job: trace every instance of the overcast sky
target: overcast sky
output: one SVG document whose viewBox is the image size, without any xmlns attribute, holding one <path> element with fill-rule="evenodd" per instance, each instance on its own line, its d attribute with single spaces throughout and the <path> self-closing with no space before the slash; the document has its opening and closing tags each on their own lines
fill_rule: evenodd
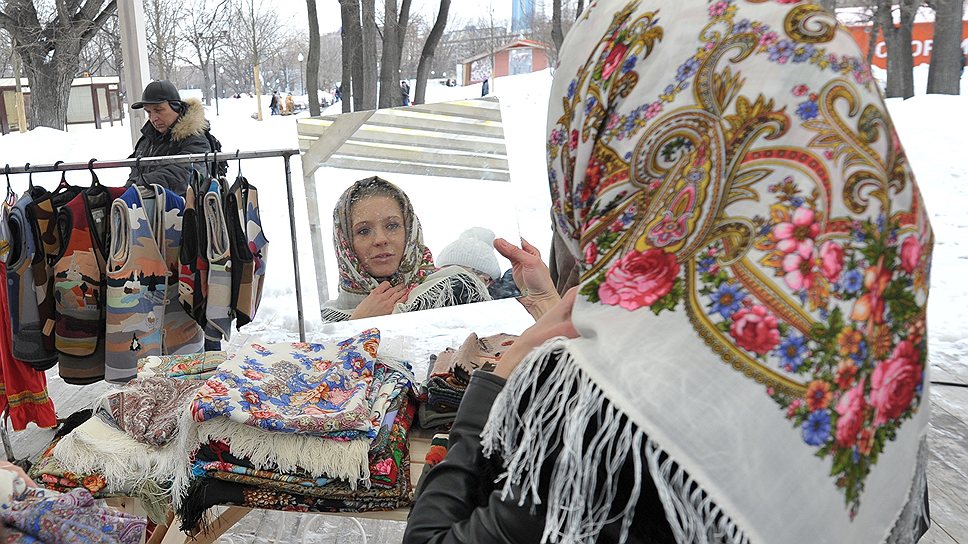
<svg viewBox="0 0 968 544">
<path fill-rule="evenodd" d="M 492 10 L 494 22 L 506 22 L 510 20 L 513 0 L 452 0 L 450 10 L 450 24 L 459 21 L 463 23 L 490 19 Z M 338 0 L 317 0 L 317 7 L 321 34 L 340 30 L 340 9 Z M 269 4 L 273 4 L 282 12 L 290 12 L 292 17 L 291 24 L 301 28 L 308 28 L 305 0 L 280 0 Z M 412 0 L 411 14 L 423 14 L 427 20 L 432 20 L 439 7 L 439 0 Z M 536 4 L 541 5 L 542 1 L 536 0 Z"/>
</svg>

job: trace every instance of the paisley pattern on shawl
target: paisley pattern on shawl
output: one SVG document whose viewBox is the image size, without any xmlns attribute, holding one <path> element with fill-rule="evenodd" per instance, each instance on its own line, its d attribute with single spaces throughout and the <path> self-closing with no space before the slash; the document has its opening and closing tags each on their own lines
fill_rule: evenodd
<svg viewBox="0 0 968 544">
<path fill-rule="evenodd" d="M 853 517 L 859 507 L 865 479 L 900 427 L 921 405 L 926 355 L 925 310 L 933 236 L 907 161 L 863 59 L 826 48 L 838 32 L 834 19 L 819 6 L 804 3 L 791 6 L 780 28 L 741 16 L 740 1 L 709 2 L 707 24 L 696 37 L 694 53 L 681 62 L 660 93 L 645 98 L 633 92 L 644 76 L 638 71 L 664 32 L 657 12 L 642 14 L 634 1 L 616 15 L 607 35 L 562 97 L 564 112 L 549 136 L 548 155 L 557 226 L 577 243 L 583 271 L 580 294 L 589 301 L 631 310 L 647 308 L 653 312 L 686 312 L 698 335 L 729 365 L 759 383 L 819 457 L 826 459 Z M 777 70 L 824 73 L 771 94 L 747 85 L 752 59 L 762 59 Z M 573 167 L 579 154 L 590 153 L 583 172 Z"/>
<path fill-rule="evenodd" d="M 269 431 L 323 436 L 341 432 L 344 439 L 362 436 L 371 438 L 376 434 L 370 419 L 372 402 L 368 402 L 380 338 L 379 329 L 370 329 L 355 336 L 333 344 L 284 343 L 262 345 L 253 343 L 236 352 L 198 392 L 191 408 L 193 419 L 200 423 L 223 415 L 232 421 Z"/>
<path fill-rule="evenodd" d="M 74 489 L 62 494 L 41 488 L 29 488 L 22 496 L 14 500 L 10 508 L 0 510 L 0 518 L 11 533 L 5 538 L 4 542 L 32 543 L 39 542 L 89 542 L 127 544 L 134 544 L 141 541 L 146 527 L 145 519 L 109 508 L 98 506 L 91 494 L 86 489 Z"/>
</svg>

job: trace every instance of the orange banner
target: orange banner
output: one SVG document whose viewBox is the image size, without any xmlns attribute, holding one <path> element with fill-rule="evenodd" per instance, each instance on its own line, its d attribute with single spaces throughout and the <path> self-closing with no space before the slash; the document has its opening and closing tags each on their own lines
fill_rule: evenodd
<svg viewBox="0 0 968 544">
<path fill-rule="evenodd" d="M 913 24 L 912 45 L 912 52 L 914 56 L 914 65 L 929 63 L 933 42 L 934 22 L 918 22 Z M 870 40 L 870 25 L 848 27 L 860 46 L 866 57 Z M 872 65 L 886 69 L 887 55 L 886 46 L 881 32 L 879 32 L 875 46 Z M 961 45 L 962 54 L 968 53 L 968 38 L 963 38 Z M 963 21 L 962 36 L 968 35 L 968 21 Z"/>
</svg>

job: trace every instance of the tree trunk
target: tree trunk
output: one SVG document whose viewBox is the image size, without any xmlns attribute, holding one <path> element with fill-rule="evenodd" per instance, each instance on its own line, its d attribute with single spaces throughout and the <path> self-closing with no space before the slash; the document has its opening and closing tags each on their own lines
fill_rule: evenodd
<svg viewBox="0 0 968 544">
<path fill-rule="evenodd" d="M 316 0 L 307 0 L 308 15 L 309 23 L 309 39 L 310 41 L 307 61 L 306 82 L 304 92 L 307 92 L 309 103 L 310 115 L 314 117 L 321 115 L 321 110 L 319 100 L 319 75 L 320 53 L 320 40 L 318 18 L 316 7 Z"/>
<path fill-rule="evenodd" d="M 341 6 L 345 10 L 343 51 L 344 61 L 344 75 L 346 63 L 349 62 L 350 77 L 344 76 L 341 93 L 344 104 L 344 111 L 359 111 L 365 109 L 365 101 L 363 97 L 363 57 L 362 53 L 363 43 L 360 13 L 360 0 L 342 0 Z"/>
<path fill-rule="evenodd" d="M 209 66 L 208 62 L 205 62 L 202 68 L 203 80 L 203 92 L 204 102 L 206 106 L 211 105 L 212 87 L 212 76 L 209 75 Z M 214 75 L 214 69 L 213 72 Z"/>
<path fill-rule="evenodd" d="M 577 21 L 580 16 L 584 10 L 584 1 L 582 0 L 578 0 L 577 7 L 576 5 L 575 20 Z"/>
<path fill-rule="evenodd" d="M 961 49 L 963 5 L 961 0 L 936 0 L 935 5 L 934 38 L 927 84 L 927 94 L 945 94 L 956 95 L 960 94 L 960 87 L 963 53 Z"/>
<path fill-rule="evenodd" d="M 893 22 L 891 0 L 878 0 L 876 16 L 884 35 L 887 51 L 887 75 L 886 96 L 908 98 L 914 95 L 913 82 L 913 55 L 912 51 L 913 17 L 916 7 L 915 0 L 900 0 L 900 24 L 896 28 Z"/>
<path fill-rule="evenodd" d="M 551 34 L 554 45 L 556 57 L 559 56 L 564 37 L 562 29 L 561 12 L 561 0 L 552 0 L 552 27 Z"/>
<path fill-rule="evenodd" d="M 42 126 L 62 130 L 66 127 L 67 109 L 71 83 L 75 74 L 80 48 L 71 48 L 71 51 L 55 51 L 49 62 L 46 55 L 38 55 L 40 47 L 22 46 L 18 40 L 22 60 L 28 77 L 30 89 L 30 124 L 34 127 Z"/>
<path fill-rule="evenodd" d="M 377 108 L 377 67 L 373 61 L 377 60 L 376 45 L 376 39 L 377 29 L 375 19 L 375 0 L 361 0 L 361 12 L 362 40 L 360 69 L 362 76 L 360 82 L 361 100 L 355 110 L 371 110 Z"/>
<path fill-rule="evenodd" d="M 351 111 L 352 99 L 352 53 L 354 45 L 351 41 L 350 36 L 351 22 L 353 19 L 350 2 L 341 0 L 341 21 L 342 25 L 341 34 L 341 81 L 339 85 L 341 100 L 342 113 L 347 113 Z M 358 10 L 354 13 L 358 14 Z"/>
<path fill-rule="evenodd" d="M 451 0 L 440 0 L 440 5 L 436 20 L 422 50 L 417 70 L 416 85 L 413 102 L 415 104 L 421 104 L 425 103 L 425 97 L 427 81 L 430 72 L 434 54 L 446 27 Z"/>
<path fill-rule="evenodd" d="M 388 108 L 402 105 L 402 100 L 399 82 L 400 51 L 398 38 L 400 30 L 397 25 L 397 0 L 385 0 L 382 57 L 380 69 L 379 102 L 379 108 Z"/>
</svg>

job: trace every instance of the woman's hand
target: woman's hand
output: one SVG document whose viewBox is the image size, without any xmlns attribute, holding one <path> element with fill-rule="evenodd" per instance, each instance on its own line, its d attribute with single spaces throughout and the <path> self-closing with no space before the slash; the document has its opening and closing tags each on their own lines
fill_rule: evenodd
<svg viewBox="0 0 968 544">
<path fill-rule="evenodd" d="M 503 355 L 495 367 L 494 374 L 506 379 L 516 367 L 532 350 L 551 338 L 562 336 L 569 338 L 577 338 L 579 335 L 571 320 L 572 310 L 576 299 L 578 288 L 574 288 L 568 290 L 558 303 L 550 309 L 519 337 Z"/>
<path fill-rule="evenodd" d="M 405 301 L 409 293 L 406 285 L 391 286 L 389 282 L 385 281 L 379 284 L 357 307 L 350 316 L 350 319 L 358 319 L 391 314 L 396 304 Z"/>
<path fill-rule="evenodd" d="M 23 480 L 27 487 L 37 487 L 37 484 L 24 472 L 22 468 L 8 461 L 0 461 L 0 469 L 7 470 L 14 473 L 18 476 Z"/>
<path fill-rule="evenodd" d="M 493 245 L 498 252 L 512 262 L 512 275 L 516 285 L 523 295 L 519 300 L 533 317 L 537 320 L 552 307 L 561 300 L 557 292 L 547 265 L 543 262 L 539 250 L 522 238 L 520 248 L 508 242 L 502 238 L 496 238 Z"/>
</svg>

